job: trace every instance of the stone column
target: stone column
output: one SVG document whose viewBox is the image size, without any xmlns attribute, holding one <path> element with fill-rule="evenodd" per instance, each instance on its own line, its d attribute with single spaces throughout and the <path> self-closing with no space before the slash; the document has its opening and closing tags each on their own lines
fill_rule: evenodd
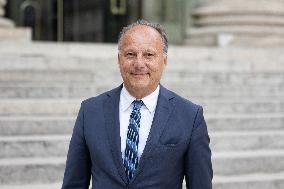
<svg viewBox="0 0 284 189">
<path fill-rule="evenodd" d="M 0 42 L 7 41 L 13 41 L 17 42 L 22 41 L 30 41 L 31 39 L 31 32 L 29 28 L 16 28 L 14 24 L 11 20 L 4 17 L 5 11 L 4 6 L 6 5 L 7 1 L 5 0 L 0 0 Z"/>
<path fill-rule="evenodd" d="M 284 0 L 199 0 L 198 6 L 194 10 L 192 15 L 193 19 L 193 26 L 187 30 L 187 44 L 192 45 L 219 46 L 258 46 L 262 47 L 273 46 L 284 46 Z"/>
</svg>

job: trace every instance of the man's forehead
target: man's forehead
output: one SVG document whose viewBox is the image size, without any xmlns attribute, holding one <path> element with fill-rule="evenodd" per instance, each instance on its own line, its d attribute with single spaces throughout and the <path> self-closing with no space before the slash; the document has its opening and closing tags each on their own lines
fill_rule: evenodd
<svg viewBox="0 0 284 189">
<path fill-rule="evenodd" d="M 146 52 L 153 51 L 157 51 L 157 48 L 155 48 L 149 45 L 148 46 L 146 42 L 145 45 L 146 46 L 135 46 L 137 45 L 125 46 L 123 49 L 123 51 L 127 52 L 128 51 L 139 51 Z"/>
<path fill-rule="evenodd" d="M 154 28 L 150 26 L 139 24 L 137 25 L 136 25 L 131 28 L 124 33 L 127 33 L 136 31 L 151 32 L 157 32 L 155 33 L 159 34 L 157 30 Z"/>
<path fill-rule="evenodd" d="M 143 25 L 137 25 L 125 32 L 124 36 L 122 38 L 122 47 L 124 50 L 128 47 L 130 46 L 135 47 L 135 45 L 137 49 L 146 48 L 152 46 L 155 48 L 162 49 L 163 47 L 163 43 L 162 38 L 159 32 L 155 29 L 149 26 Z"/>
<path fill-rule="evenodd" d="M 161 39 L 162 41 L 160 33 L 155 29 L 149 26 L 145 25 L 137 25 L 131 28 L 127 31 L 125 33 L 123 38 L 131 38 L 129 39 L 134 40 L 134 38 L 140 37 L 144 37 L 156 39 Z"/>
</svg>

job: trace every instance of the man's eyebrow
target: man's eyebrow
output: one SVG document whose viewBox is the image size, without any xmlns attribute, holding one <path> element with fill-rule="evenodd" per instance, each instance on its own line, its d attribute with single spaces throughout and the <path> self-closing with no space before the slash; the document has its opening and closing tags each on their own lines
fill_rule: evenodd
<svg viewBox="0 0 284 189">
<path fill-rule="evenodd" d="M 157 49 L 153 48 L 149 48 L 145 49 L 142 49 L 141 51 L 144 52 L 150 52 L 157 53 Z M 135 52 L 139 51 L 141 50 L 139 49 L 133 48 L 126 48 L 121 50 L 124 52 L 135 51 Z"/>
<path fill-rule="evenodd" d="M 158 50 L 152 49 L 146 49 L 146 52 L 152 51 L 150 52 L 156 52 Z"/>
<path fill-rule="evenodd" d="M 126 52 L 127 51 L 135 51 L 137 49 L 129 48 L 124 48 L 126 49 L 121 49 Z"/>
</svg>

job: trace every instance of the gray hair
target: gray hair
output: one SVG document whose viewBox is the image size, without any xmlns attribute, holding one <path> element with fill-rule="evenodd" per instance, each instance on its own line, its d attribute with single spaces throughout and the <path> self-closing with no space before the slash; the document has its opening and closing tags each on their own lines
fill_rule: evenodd
<svg viewBox="0 0 284 189">
<path fill-rule="evenodd" d="M 156 30 L 161 36 L 163 44 L 163 49 L 164 55 L 168 56 L 167 55 L 168 49 L 168 40 L 167 35 L 164 28 L 159 24 L 157 23 L 152 23 L 142 19 L 139 20 L 123 28 L 119 35 L 118 42 L 118 48 L 119 52 L 121 50 L 122 40 L 123 37 L 126 32 L 134 27 L 138 25 L 143 25 L 148 26 Z"/>
</svg>

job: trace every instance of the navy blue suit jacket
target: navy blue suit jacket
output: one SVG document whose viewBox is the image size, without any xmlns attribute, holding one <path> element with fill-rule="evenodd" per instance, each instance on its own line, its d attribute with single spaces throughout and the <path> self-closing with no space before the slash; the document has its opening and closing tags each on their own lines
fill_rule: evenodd
<svg viewBox="0 0 284 189">
<path fill-rule="evenodd" d="M 213 174 L 211 160 L 211 152 L 209 146 L 209 138 L 202 108 L 168 90 L 161 86 L 156 109 L 152 125 L 145 148 L 141 157 L 138 167 L 132 180 L 128 183 L 122 160 L 119 121 L 119 103 L 120 93 L 122 86 L 95 97 L 83 101 L 77 118 L 69 148 L 62 189 L 88 189 L 90 182 L 92 176 L 92 189 L 121 189 L 125 188 L 140 189 L 180 189 L 185 176 L 187 188 L 192 189 L 212 189 L 212 180 Z"/>
</svg>

